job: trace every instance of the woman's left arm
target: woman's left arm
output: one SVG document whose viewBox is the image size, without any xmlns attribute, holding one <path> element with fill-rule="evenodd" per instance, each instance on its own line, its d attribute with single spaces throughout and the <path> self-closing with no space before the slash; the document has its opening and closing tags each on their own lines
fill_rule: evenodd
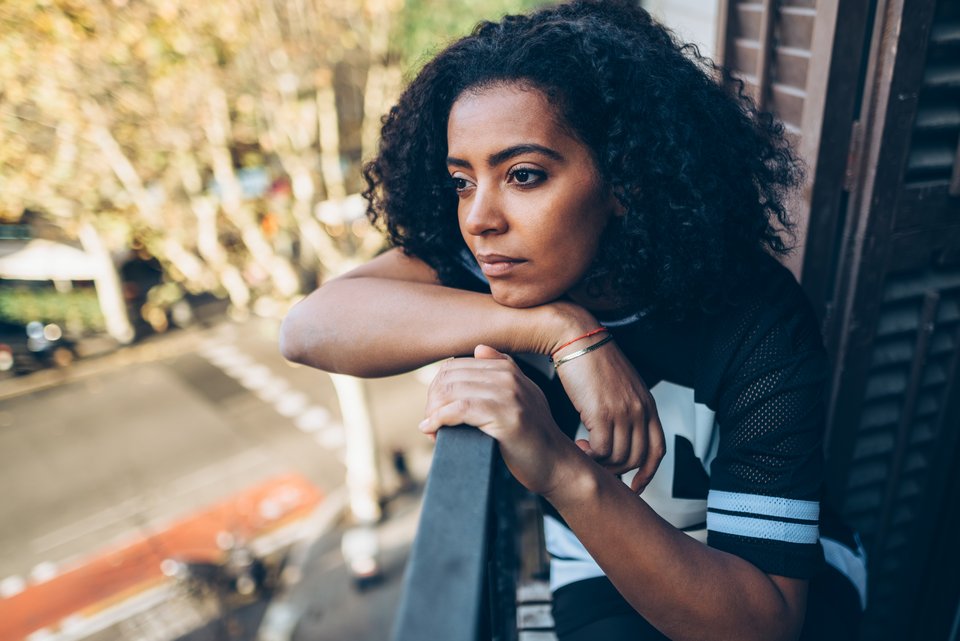
<svg viewBox="0 0 960 641">
<path fill-rule="evenodd" d="M 740 557 L 707 546 L 681 532 L 665 521 L 618 479 L 587 458 L 572 452 L 559 453 L 558 467 L 564 470 L 564 482 L 549 483 L 554 487 L 543 495 L 557 510 L 627 601 L 654 626 L 674 641 L 720 639 L 793 640 L 800 634 L 806 607 L 806 581 L 767 574 Z"/>
<path fill-rule="evenodd" d="M 558 429 L 540 389 L 522 374 L 510 358 L 486 346 L 478 346 L 474 359 L 457 359 L 445 362 L 430 388 L 426 417 L 420 429 L 430 435 L 444 425 L 472 424 L 498 440 L 505 463 L 520 482 L 551 502 L 627 601 L 653 625 L 673 640 L 738 639 L 794 639 L 800 633 L 805 609 L 806 581 L 769 575 L 738 556 L 707 547 L 671 526 L 608 470 L 597 464 Z"/>
</svg>

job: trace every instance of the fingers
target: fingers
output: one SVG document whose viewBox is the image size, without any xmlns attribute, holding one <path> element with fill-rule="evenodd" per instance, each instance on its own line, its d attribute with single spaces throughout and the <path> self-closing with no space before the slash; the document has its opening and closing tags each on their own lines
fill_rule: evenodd
<svg viewBox="0 0 960 641">
<path fill-rule="evenodd" d="M 532 385 L 509 356 L 485 345 L 478 345 L 475 350 L 475 358 L 459 358 L 443 362 L 428 391 L 425 413 L 427 417 L 420 425 L 420 430 L 433 435 L 440 426 L 467 424 L 483 429 L 486 424 L 515 424 L 523 406 L 530 401 L 528 386 Z"/>
<path fill-rule="evenodd" d="M 476 399 L 490 400 L 501 399 L 511 383 L 511 379 L 501 376 L 469 376 L 465 377 L 448 377 L 441 381 L 435 381 L 430 387 L 425 408 L 425 415 L 435 414 L 439 409 L 456 401 L 469 398 Z"/>
<path fill-rule="evenodd" d="M 631 436 L 631 453 L 624 467 L 624 471 L 643 468 L 650 454 L 650 432 L 651 428 L 650 423 L 649 414 L 645 413 L 643 426 L 638 429 L 633 430 Z"/>
<path fill-rule="evenodd" d="M 638 470 L 631 483 L 631 490 L 635 493 L 640 493 L 652 479 L 666 452 L 666 445 L 662 427 L 658 417 L 655 413 L 649 422 L 648 437 L 645 462 Z"/>
<path fill-rule="evenodd" d="M 588 445 L 589 449 L 588 454 L 600 464 L 605 464 L 608 460 L 613 451 L 614 435 L 614 429 L 612 425 L 605 424 L 600 426 L 587 426 L 590 432 Z"/>
<path fill-rule="evenodd" d="M 642 422 L 633 423 L 628 421 L 617 424 L 611 423 L 602 424 L 598 427 L 594 420 L 594 426 L 588 426 L 590 433 L 589 441 L 582 449 L 596 461 L 613 472 L 617 473 L 638 467 L 645 449 L 645 437 L 637 438 L 638 434 L 643 434 Z"/>
<path fill-rule="evenodd" d="M 498 359 L 505 360 L 511 363 L 514 361 L 509 355 L 502 353 L 491 347 L 481 344 L 476 346 L 474 353 L 475 359 L 487 360 Z"/>
<path fill-rule="evenodd" d="M 466 391 L 472 394 L 479 389 L 487 389 L 492 385 L 507 389 L 515 382 L 517 370 L 512 362 L 498 357 L 488 359 L 475 359 L 467 358 L 453 359 L 443 362 L 429 387 L 425 413 L 429 414 Z M 497 354 L 492 348 L 486 348 Z M 469 386 L 466 390 L 463 386 Z"/>
<path fill-rule="evenodd" d="M 590 447 L 589 441 L 585 439 L 576 439 L 575 443 L 584 453 L 592 458 L 594 457 L 593 452 Z"/>
<path fill-rule="evenodd" d="M 439 407 L 429 414 L 418 426 L 421 432 L 435 437 L 436 432 L 443 426 L 455 426 L 463 424 L 470 425 L 480 428 L 489 423 L 492 414 L 490 405 L 491 401 L 487 399 L 469 398 L 460 398 L 447 403 Z"/>
<path fill-rule="evenodd" d="M 631 470 L 637 470 L 630 484 L 634 492 L 640 493 L 652 479 L 666 451 L 662 427 L 654 405 L 650 405 L 650 409 L 634 409 L 633 417 L 639 415 L 635 423 L 610 426 L 605 425 L 591 429 L 589 440 L 581 439 L 576 440 L 578 447 L 598 463 L 615 474 L 622 474 Z"/>
<path fill-rule="evenodd" d="M 604 466 L 611 468 L 618 468 L 624 470 L 630 469 L 629 464 L 631 459 L 638 458 L 639 454 L 633 443 L 635 434 L 643 431 L 634 428 L 630 423 L 623 425 L 614 426 L 611 452 Z M 641 448 L 639 453 L 643 453 Z"/>
</svg>

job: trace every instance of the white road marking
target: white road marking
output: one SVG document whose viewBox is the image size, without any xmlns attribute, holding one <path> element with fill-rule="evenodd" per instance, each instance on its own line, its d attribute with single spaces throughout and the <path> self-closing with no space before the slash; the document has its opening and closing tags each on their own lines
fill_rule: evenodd
<svg viewBox="0 0 960 641">
<path fill-rule="evenodd" d="M 256 390 L 257 396 L 262 400 L 271 404 L 281 397 L 284 393 L 288 391 L 290 387 L 289 383 L 285 380 L 281 378 L 275 378 L 262 387 Z"/>
<path fill-rule="evenodd" d="M 74 614 L 66 617 L 60 621 L 60 625 L 59 627 L 60 631 L 68 634 L 78 632 L 85 627 L 86 619 L 80 615 Z"/>
<path fill-rule="evenodd" d="M 270 521 L 276 520 L 278 518 L 283 514 L 283 510 L 279 502 L 268 498 L 261 501 L 259 505 L 259 515 L 263 518 Z"/>
<path fill-rule="evenodd" d="M 22 577 L 14 575 L 6 578 L 0 581 L 0 598 L 10 598 L 23 591 L 26 587 L 26 582 Z"/>
<path fill-rule="evenodd" d="M 290 391 L 283 394 L 276 402 L 274 406 L 275 410 L 284 417 L 291 418 L 301 413 L 307 407 L 309 400 L 305 394 L 295 391 Z"/>
<path fill-rule="evenodd" d="M 44 583 L 56 577 L 58 573 L 57 567 L 54 563 L 48 562 L 42 562 L 33 567 L 30 573 L 31 580 L 35 583 Z"/>
<path fill-rule="evenodd" d="M 90 617 L 68 616 L 70 629 L 62 629 L 57 634 L 47 629 L 38 630 L 27 637 L 28 641 L 75 641 L 88 637 L 109 627 L 170 601 L 176 592 L 174 584 L 166 584 L 137 595 Z"/>
<path fill-rule="evenodd" d="M 266 386 L 272 381 L 273 377 L 272 373 L 266 366 L 260 365 L 253 365 L 245 371 L 245 373 L 238 379 L 241 385 L 250 390 L 255 390 Z"/>
<path fill-rule="evenodd" d="M 312 406 L 303 411 L 294 421 L 297 428 L 306 433 L 314 433 L 324 428 L 330 423 L 331 417 L 331 413 L 325 408 L 318 406 Z"/>
<path fill-rule="evenodd" d="M 311 406 L 309 396 L 291 387 L 285 379 L 273 375 L 269 368 L 259 364 L 232 345 L 217 345 L 204 348 L 201 352 L 211 363 L 220 368 L 228 375 L 238 380 L 241 385 L 255 393 L 262 400 L 271 404 L 280 415 L 293 420 L 296 427 L 302 432 L 315 435 L 316 442 L 326 449 L 334 450 L 343 446 L 344 440 L 341 426 L 331 423 L 331 414 L 329 410 L 317 405 Z M 418 370 L 418 375 L 427 384 L 435 373 L 437 366 L 433 365 Z"/>
<path fill-rule="evenodd" d="M 200 353 L 208 358 L 230 357 L 238 352 L 236 346 L 226 343 L 212 343 L 201 348 Z"/>
<path fill-rule="evenodd" d="M 232 378 L 239 379 L 245 375 L 248 369 L 253 364 L 248 358 L 245 362 L 241 362 L 233 363 L 229 365 L 221 367 L 222 371 Z"/>
<path fill-rule="evenodd" d="M 345 441 L 342 427 L 337 423 L 333 423 L 325 429 L 319 432 L 315 436 L 315 441 L 325 448 L 333 450 L 342 447 Z"/>
</svg>

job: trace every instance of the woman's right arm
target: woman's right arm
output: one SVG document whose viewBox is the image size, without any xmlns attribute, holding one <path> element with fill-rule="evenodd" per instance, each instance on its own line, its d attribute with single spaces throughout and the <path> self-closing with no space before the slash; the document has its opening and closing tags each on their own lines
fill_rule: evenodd
<svg viewBox="0 0 960 641">
<path fill-rule="evenodd" d="M 548 354 L 565 340 L 598 325 L 592 315 L 574 304 L 554 303 L 526 309 L 510 308 L 496 303 L 490 295 L 441 286 L 434 271 L 422 261 L 392 249 L 360 267 L 321 286 L 293 308 L 282 323 L 280 345 L 281 353 L 289 360 L 327 371 L 369 377 L 392 375 L 452 356 L 472 354 L 476 345 L 483 343 L 507 353 L 533 353 Z"/>
<path fill-rule="evenodd" d="M 500 305 L 489 295 L 440 286 L 434 270 L 424 263 L 394 248 L 360 267 L 321 286 L 293 308 L 282 323 L 280 349 L 286 359 L 327 371 L 365 377 L 393 375 L 453 356 L 470 356 L 481 343 L 507 354 L 524 353 L 552 354 L 567 341 L 599 326 L 590 312 L 570 302 L 558 301 L 531 308 L 512 308 Z M 590 435 L 589 443 L 578 440 L 578 445 L 615 474 L 640 467 L 631 487 L 639 492 L 653 476 L 665 451 L 662 431 L 652 397 L 634 368 L 614 344 L 563 366 L 558 375 Z M 582 343 L 561 350 L 561 356 L 579 349 Z"/>
</svg>

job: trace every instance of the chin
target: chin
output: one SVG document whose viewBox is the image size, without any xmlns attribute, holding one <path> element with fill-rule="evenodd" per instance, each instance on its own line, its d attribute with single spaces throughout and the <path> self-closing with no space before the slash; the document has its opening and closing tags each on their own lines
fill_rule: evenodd
<svg viewBox="0 0 960 641">
<path fill-rule="evenodd" d="M 551 297 L 543 293 L 536 293 L 526 292 L 512 288 L 499 288 L 495 287 L 491 289 L 491 294 L 494 300 L 502 306 L 519 309 L 528 308 L 539 306 L 555 300 L 557 296 Z"/>
</svg>

